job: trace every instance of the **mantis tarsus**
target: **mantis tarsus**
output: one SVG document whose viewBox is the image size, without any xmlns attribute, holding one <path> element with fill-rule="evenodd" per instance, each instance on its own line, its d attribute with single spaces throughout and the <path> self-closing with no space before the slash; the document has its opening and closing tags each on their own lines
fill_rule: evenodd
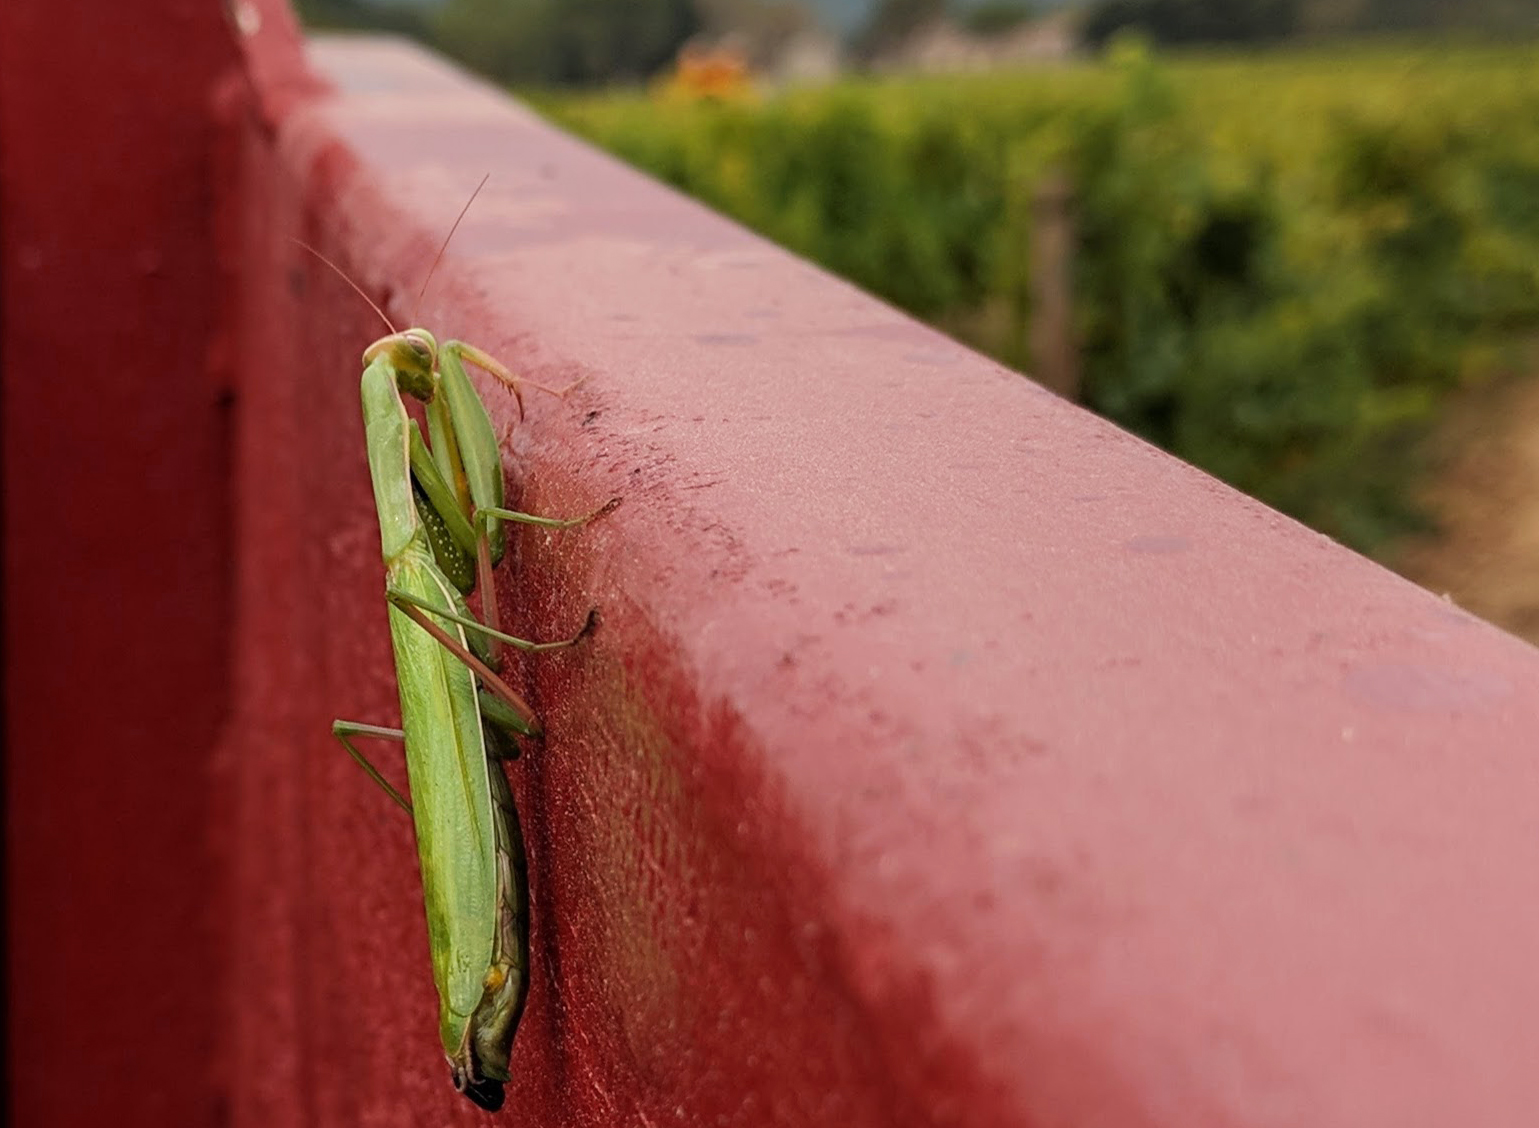
<svg viewBox="0 0 1539 1128">
<path fill-rule="evenodd" d="M 573 520 L 541 518 L 505 509 L 499 448 L 487 413 L 464 371 L 462 359 L 490 371 L 517 393 L 518 381 L 483 351 L 453 341 L 439 346 L 430 332 L 415 328 L 382 337 L 365 351 L 361 392 L 367 450 L 386 572 L 388 613 L 402 714 L 401 731 L 338 720 L 332 730 L 350 754 L 415 820 L 434 978 L 440 998 L 440 1035 L 455 1086 L 477 1105 L 493 1111 L 502 1105 L 510 1055 L 528 984 L 528 906 L 523 845 L 517 813 L 499 762 L 518 753 L 506 734 L 538 735 L 541 727 L 533 712 L 495 673 L 496 655 L 485 639 L 535 651 L 572 645 L 590 630 L 593 616 L 575 638 L 536 644 L 497 631 L 490 573 L 504 550 L 503 519 L 560 529 L 582 524 L 617 504 Z M 404 739 L 411 795 L 409 803 L 351 743 L 352 736 Z M 425 402 L 431 449 L 405 410 L 403 393 Z M 479 580 L 485 625 L 471 617 L 462 598 Z"/>
</svg>

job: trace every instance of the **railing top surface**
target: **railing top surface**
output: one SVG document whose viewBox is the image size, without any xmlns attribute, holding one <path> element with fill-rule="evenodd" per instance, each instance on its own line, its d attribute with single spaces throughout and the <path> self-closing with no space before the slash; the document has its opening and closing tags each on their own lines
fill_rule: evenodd
<svg viewBox="0 0 1539 1128">
<path fill-rule="evenodd" d="M 1162 1123 L 1160 1104 L 1270 1124 L 1254 1107 L 1258 1091 L 1314 1111 L 1311 1123 L 1433 1123 L 1441 1112 L 1495 1124 L 1533 1097 L 1528 1058 L 1539 1037 L 1539 870 L 1530 859 L 1539 822 L 1539 652 L 1082 411 L 542 123 L 534 114 L 399 42 L 318 40 L 311 59 L 338 92 L 295 113 L 279 135 L 370 288 L 392 291 L 391 316 L 405 317 L 433 245 L 480 176 L 491 174 L 425 299 L 422 322 L 478 342 L 545 384 L 585 381 L 564 403 L 537 400 L 515 443 L 573 509 L 620 494 L 594 599 L 646 620 L 671 664 L 691 671 L 696 706 L 730 715 L 852 918 L 910 942 L 922 917 L 924 943 L 871 957 L 862 988 L 879 995 L 891 962 L 920 971 L 935 1030 L 979 1032 L 980 1068 L 1015 1101 L 1050 1091 L 1082 1111 L 1128 1102 Z"/>
</svg>

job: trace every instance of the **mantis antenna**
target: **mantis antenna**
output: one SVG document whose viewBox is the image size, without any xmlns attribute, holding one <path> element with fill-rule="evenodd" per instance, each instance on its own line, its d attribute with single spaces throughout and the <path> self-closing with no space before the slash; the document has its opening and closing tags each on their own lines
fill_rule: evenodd
<svg viewBox="0 0 1539 1128">
<path fill-rule="evenodd" d="M 332 270 L 360 296 L 384 323 L 392 335 L 398 331 L 381 309 L 353 279 L 335 263 L 313 247 L 297 238 L 292 241 L 311 254 Z"/>
<path fill-rule="evenodd" d="M 424 295 L 433 276 L 462 220 L 490 177 L 489 173 L 482 178 L 465 203 L 438 250 L 414 302 L 410 323 L 414 325 Z M 308 243 L 296 238 L 292 241 L 311 254 L 333 271 L 361 297 L 383 322 L 392 335 L 400 332 L 381 309 L 357 283 L 335 263 Z"/>
<path fill-rule="evenodd" d="M 411 323 L 415 325 L 421 302 L 431 280 L 458 227 L 474 201 L 491 176 L 488 172 L 483 177 L 462 208 L 440 247 L 417 295 L 412 313 Z"/>
</svg>

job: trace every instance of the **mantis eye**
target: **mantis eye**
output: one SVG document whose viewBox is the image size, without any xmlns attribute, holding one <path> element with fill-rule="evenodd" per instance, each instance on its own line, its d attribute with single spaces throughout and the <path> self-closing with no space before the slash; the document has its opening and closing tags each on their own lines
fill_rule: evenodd
<svg viewBox="0 0 1539 1128">
<path fill-rule="evenodd" d="M 420 336 L 410 332 L 402 334 L 402 340 L 412 351 L 418 360 L 425 366 L 431 367 L 435 359 L 433 346 Z"/>
</svg>

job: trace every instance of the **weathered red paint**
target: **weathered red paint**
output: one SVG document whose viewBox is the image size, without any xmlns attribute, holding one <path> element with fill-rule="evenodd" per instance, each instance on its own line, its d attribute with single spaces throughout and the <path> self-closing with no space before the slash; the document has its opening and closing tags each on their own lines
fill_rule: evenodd
<svg viewBox="0 0 1539 1128">
<path fill-rule="evenodd" d="M 410 829 L 329 741 L 330 718 L 394 715 L 375 531 L 355 403 L 359 352 L 380 329 L 355 295 L 289 241 L 312 241 L 405 320 L 437 241 L 482 173 L 492 174 L 422 302 L 421 323 L 482 344 L 536 381 L 586 383 L 560 402 L 534 393 L 521 428 L 506 394 L 487 388 L 526 508 L 565 515 L 622 496 L 617 512 L 583 531 L 522 534 L 500 598 L 526 633 L 554 638 L 597 605 L 603 623 L 589 643 L 527 667 L 550 737 L 510 768 L 532 854 L 535 980 L 505 1116 L 541 1125 L 1521 1125 L 1539 1102 L 1539 869 L 1530 860 L 1539 819 L 1539 654 L 553 131 L 494 92 L 397 42 L 326 43 L 314 61 L 339 94 L 317 99 L 277 37 L 246 41 L 255 87 L 223 86 L 219 254 L 236 281 L 222 339 L 237 397 L 232 491 L 233 612 L 123 639 L 104 652 L 121 709 L 155 703 L 195 732 L 174 745 L 75 739 L 79 753 L 47 755 L 63 692 L 10 665 L 10 780 L 63 824 L 12 818 L 13 857 L 45 868 L 13 891 L 12 975 L 37 1029 L 13 1020 L 13 1074 L 34 1079 L 30 1109 L 59 1109 L 82 1011 L 128 1040 L 114 1085 L 162 1077 L 174 1041 L 239 1124 L 486 1122 L 450 1090 L 439 1054 Z M 153 625 L 167 606 L 139 607 L 141 541 L 77 564 L 109 607 L 67 608 L 55 640 L 45 586 L 39 546 L 9 550 L 7 645 L 42 638 L 65 671 L 103 613 Z M 159 662 L 180 661 L 209 711 L 225 703 L 217 645 L 228 623 L 235 661 L 214 805 L 195 769 L 216 714 L 155 697 Z M 188 851 L 194 887 L 59 892 L 67 864 L 165 865 L 163 841 Z M 75 427 L 148 444 L 140 380 L 103 415 L 81 395 Z M 112 449 L 94 464 L 126 506 L 155 475 Z M 19 447 L 7 411 L 8 534 L 46 524 L 43 509 L 15 509 Z M 96 1015 L 102 983 L 64 971 L 112 960 L 114 1013 Z M 223 948 L 189 914 L 203 897 L 229 922 Z M 100 913 L 159 952 L 102 946 Z M 174 592 L 215 605 L 224 589 L 194 574 Z M 185 1013 L 145 1019 L 157 990 L 173 990 Z M 224 835 L 227 869 L 211 874 L 202 835 Z M 7 320 L 15 316 L 14 238 L 7 238 Z M 190 490 L 196 517 L 227 510 Z"/>
</svg>

